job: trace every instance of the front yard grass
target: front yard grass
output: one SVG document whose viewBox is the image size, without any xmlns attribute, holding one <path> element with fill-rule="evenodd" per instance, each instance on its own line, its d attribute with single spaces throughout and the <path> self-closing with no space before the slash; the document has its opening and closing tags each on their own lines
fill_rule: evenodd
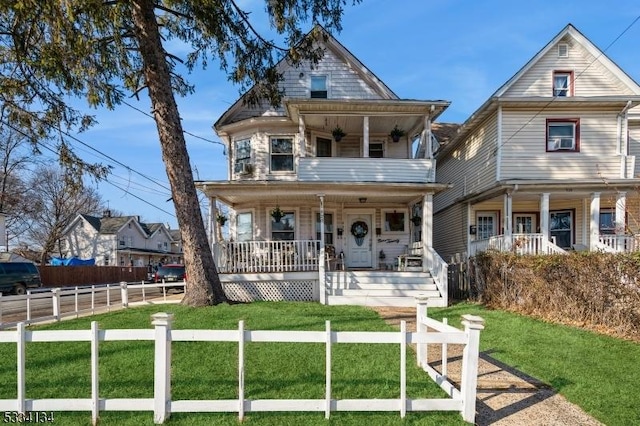
<svg viewBox="0 0 640 426">
<path fill-rule="evenodd" d="M 136 308 L 42 326 L 34 329 L 88 329 L 92 320 L 97 320 L 101 329 L 127 328 L 151 328 L 150 316 L 159 311 L 174 313 L 173 329 L 237 329 L 239 319 L 245 320 L 245 329 L 325 330 L 325 320 L 330 320 L 332 329 L 342 331 L 394 331 L 373 311 L 359 307 L 328 307 L 313 303 L 288 303 L 282 302 L 196 308 L 173 305 Z M 285 343 L 247 343 L 245 349 L 246 382 L 245 397 L 249 399 L 324 399 L 325 371 L 325 344 Z M 225 342 L 172 342 L 172 399 L 237 399 L 237 344 Z M 399 346 L 392 344 L 333 344 L 332 349 L 332 396 L 337 399 L 382 398 L 399 398 Z M 89 398 L 91 392 L 89 342 L 39 343 L 26 343 L 26 398 Z M 100 342 L 100 397 L 105 398 L 153 398 L 153 341 Z M 329 424 L 342 425 L 382 424 L 387 425 L 464 425 L 458 412 L 409 413 L 405 419 L 401 419 L 399 412 L 367 413 L 333 412 Z M 245 423 L 259 425 L 327 425 L 323 412 L 309 413 L 251 413 L 246 413 Z M 407 394 L 409 398 L 442 398 L 447 396 L 416 365 L 414 352 L 407 351 Z M 15 344 L 0 344 L 0 398 L 16 398 Z M 237 413 L 173 413 L 166 424 L 187 425 L 238 425 Z M 153 412 L 101 412 L 100 425 L 130 425 L 153 424 Z M 59 412 L 55 414 L 55 424 L 90 424 L 91 413 Z"/>
<path fill-rule="evenodd" d="M 512 313 L 490 310 L 475 304 L 462 303 L 442 309 L 429 309 L 429 316 L 438 319 L 448 316 L 450 324 L 460 328 L 460 315 L 470 313 L 483 317 L 486 322 L 480 338 L 481 351 L 498 360 L 550 385 L 568 400 L 582 408 L 593 417 L 607 425 L 640 425 L 640 344 L 611 337 L 572 327 L 554 324 Z"/>
<path fill-rule="evenodd" d="M 600 421 L 610 426 L 640 424 L 639 384 L 640 380 L 640 345 L 578 329 L 549 323 L 508 312 L 488 310 L 479 305 L 463 303 L 446 308 L 429 310 L 429 316 L 437 318 L 447 317 L 452 325 L 460 328 L 460 315 L 469 313 L 483 316 L 487 326 L 481 334 L 481 350 L 488 355 L 546 383 Z M 91 320 L 97 320 L 102 328 L 151 328 L 150 315 L 161 311 L 174 313 L 173 329 L 237 329 L 238 319 L 245 319 L 245 329 L 324 330 L 324 320 L 330 320 L 335 331 L 393 331 L 374 311 L 359 307 L 338 306 L 330 307 L 312 303 L 289 303 L 281 302 L 199 308 L 188 308 L 178 305 L 153 306 L 126 310 L 38 327 L 36 329 L 89 329 Z M 324 344 L 248 343 L 246 349 L 246 398 L 324 398 Z M 198 399 L 237 398 L 237 345 L 232 343 L 173 342 L 172 388 L 173 399 Z M 395 345 L 333 345 L 333 398 L 397 398 L 399 394 L 399 348 Z M 86 398 L 90 397 L 89 343 L 27 343 L 27 398 Z M 153 342 L 100 342 L 100 394 L 102 398 L 153 397 Z M 458 413 L 409 413 L 403 421 L 397 413 L 346 413 L 335 412 L 328 423 L 334 425 L 453 425 L 464 424 Z M 245 423 L 251 425 L 327 425 L 323 413 L 246 413 Z M 16 398 L 15 344 L 0 344 L 0 398 Z M 415 354 L 408 351 L 408 398 L 443 397 L 442 393 L 415 364 Z M 167 424 L 186 425 L 238 425 L 236 413 L 173 413 Z M 130 425 L 153 424 L 152 412 L 101 412 L 101 425 Z M 55 423 L 63 425 L 90 424 L 90 413 L 56 412 Z"/>
</svg>

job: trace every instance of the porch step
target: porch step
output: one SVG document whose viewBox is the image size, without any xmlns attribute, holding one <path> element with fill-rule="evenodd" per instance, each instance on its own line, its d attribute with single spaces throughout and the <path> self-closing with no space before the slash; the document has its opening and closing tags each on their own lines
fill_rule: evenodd
<svg viewBox="0 0 640 426">
<path fill-rule="evenodd" d="M 429 306 L 444 306 L 444 302 L 430 273 L 426 272 L 371 271 L 338 271 L 327 273 L 326 280 L 328 294 L 327 301 L 329 305 L 354 305 L 412 307 L 416 304 L 415 300 L 417 296 L 429 296 Z"/>
<path fill-rule="evenodd" d="M 413 297 L 403 296 L 385 296 L 363 295 L 354 295 L 352 296 L 327 296 L 327 305 L 347 305 L 370 306 L 381 306 L 404 307 L 416 307 L 416 302 Z M 429 298 L 427 305 L 429 307 L 445 307 L 443 298 Z"/>
</svg>

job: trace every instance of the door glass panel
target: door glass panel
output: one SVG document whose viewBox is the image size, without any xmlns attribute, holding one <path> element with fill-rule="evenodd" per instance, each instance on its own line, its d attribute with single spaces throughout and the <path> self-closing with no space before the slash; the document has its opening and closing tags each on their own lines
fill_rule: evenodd
<svg viewBox="0 0 640 426">
<path fill-rule="evenodd" d="M 478 239 L 486 239 L 492 236 L 496 235 L 496 228 L 497 216 L 495 213 L 485 214 L 477 214 L 476 221 L 477 230 L 476 237 Z"/>
<path fill-rule="evenodd" d="M 570 248 L 572 244 L 572 211 L 560 211 L 550 213 L 550 231 L 552 237 L 555 237 L 555 244 L 562 248 Z"/>
</svg>

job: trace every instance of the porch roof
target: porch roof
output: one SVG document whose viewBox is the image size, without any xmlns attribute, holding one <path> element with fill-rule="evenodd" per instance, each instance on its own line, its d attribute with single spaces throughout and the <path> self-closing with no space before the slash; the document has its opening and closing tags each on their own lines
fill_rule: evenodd
<svg viewBox="0 0 640 426">
<path fill-rule="evenodd" d="M 538 199 L 542 193 L 561 194 L 565 199 L 578 198 L 583 198 L 585 194 L 597 192 L 607 193 L 624 192 L 637 192 L 640 187 L 640 179 L 587 179 L 578 181 L 570 179 L 562 180 L 519 180 L 506 180 L 498 182 L 495 186 L 478 193 L 468 194 L 455 201 L 461 202 L 462 201 L 475 203 L 485 201 L 507 193 L 518 194 L 525 198 Z"/>
<path fill-rule="evenodd" d="M 362 204 L 359 198 L 366 198 L 366 204 L 375 204 L 396 203 L 408 204 L 427 194 L 434 194 L 452 186 L 450 184 L 434 183 L 392 183 L 366 182 L 308 182 L 286 181 L 282 182 L 264 181 L 196 181 L 196 187 L 208 196 L 217 198 L 222 202 L 232 207 L 237 204 L 250 202 L 271 201 L 303 203 L 318 203 L 318 195 L 324 195 L 327 202 Z"/>
</svg>

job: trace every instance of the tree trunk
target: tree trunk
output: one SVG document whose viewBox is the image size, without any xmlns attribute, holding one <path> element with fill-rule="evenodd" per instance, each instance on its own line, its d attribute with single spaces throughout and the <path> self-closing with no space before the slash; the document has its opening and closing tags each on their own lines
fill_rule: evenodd
<svg viewBox="0 0 640 426">
<path fill-rule="evenodd" d="M 178 109 L 172 88 L 170 71 L 166 59 L 154 10 L 155 2 L 151 0 L 133 0 L 133 10 L 134 32 L 138 42 L 143 63 L 143 72 L 148 89 L 157 126 L 163 158 L 170 186 L 182 240 L 187 277 L 187 281 L 183 303 L 192 306 L 213 305 L 227 301 L 213 260 L 212 253 L 209 246 L 198 200 Z"/>
</svg>

